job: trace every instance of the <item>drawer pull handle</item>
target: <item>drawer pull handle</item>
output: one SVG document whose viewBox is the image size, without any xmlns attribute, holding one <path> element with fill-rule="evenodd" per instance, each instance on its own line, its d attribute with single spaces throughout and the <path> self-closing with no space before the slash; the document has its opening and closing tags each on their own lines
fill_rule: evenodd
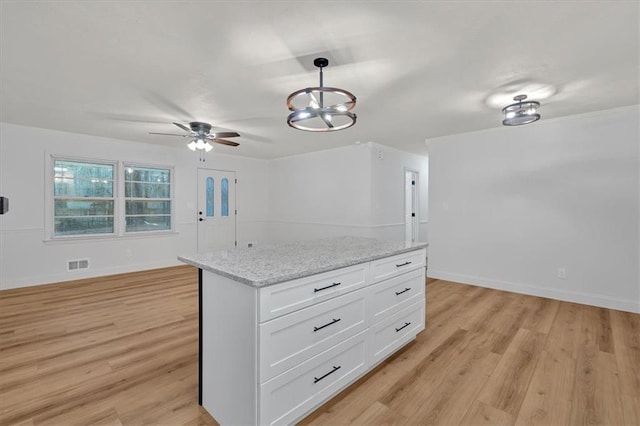
<svg viewBox="0 0 640 426">
<path fill-rule="evenodd" d="M 412 263 L 411 261 L 407 261 L 407 262 L 400 264 L 396 264 L 396 267 L 400 267 L 408 265 Z"/>
<path fill-rule="evenodd" d="M 324 290 L 341 285 L 341 282 L 336 282 L 338 283 L 334 283 L 325 287 L 319 288 L 314 288 L 314 292 L 318 292 Z"/>
<path fill-rule="evenodd" d="M 405 322 L 405 326 L 404 324 L 402 327 L 394 329 L 397 331 L 395 332 L 398 332 L 407 327 L 412 323 L 408 322 Z"/>
<path fill-rule="evenodd" d="M 341 368 L 341 366 L 333 366 L 333 370 L 325 374 L 319 378 L 314 377 L 314 384 L 320 381 L 328 376 L 332 374 Z"/>
<path fill-rule="evenodd" d="M 395 292 L 396 297 L 397 296 L 411 290 L 411 288 L 405 288 L 405 289 L 399 292 Z"/>
<path fill-rule="evenodd" d="M 338 322 L 342 320 L 339 317 L 338 319 L 334 319 L 330 322 L 319 327 L 314 327 L 314 332 L 318 331 L 322 329 Z"/>
</svg>

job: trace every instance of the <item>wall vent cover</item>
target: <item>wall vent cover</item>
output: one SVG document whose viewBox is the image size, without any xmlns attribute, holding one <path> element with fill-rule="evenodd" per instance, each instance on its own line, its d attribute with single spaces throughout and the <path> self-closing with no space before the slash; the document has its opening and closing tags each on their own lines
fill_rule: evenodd
<svg viewBox="0 0 640 426">
<path fill-rule="evenodd" d="M 69 260 L 67 264 L 67 270 L 70 271 L 80 270 L 89 268 L 89 259 L 80 259 L 76 260 Z"/>
</svg>

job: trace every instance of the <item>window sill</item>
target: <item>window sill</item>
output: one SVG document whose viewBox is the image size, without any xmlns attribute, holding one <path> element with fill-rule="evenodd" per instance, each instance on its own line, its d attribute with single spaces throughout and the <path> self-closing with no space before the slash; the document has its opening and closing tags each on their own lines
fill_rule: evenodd
<svg viewBox="0 0 640 426">
<path fill-rule="evenodd" d="M 117 241 L 131 239 L 156 238 L 161 237 L 173 237 L 179 235 L 179 232 L 175 231 L 152 231 L 148 232 L 142 232 L 134 234 L 100 236 L 101 235 L 64 237 L 52 238 L 45 239 L 42 241 L 46 244 L 56 244 L 60 243 L 64 244 L 69 243 L 80 243 L 104 241 Z"/>
</svg>

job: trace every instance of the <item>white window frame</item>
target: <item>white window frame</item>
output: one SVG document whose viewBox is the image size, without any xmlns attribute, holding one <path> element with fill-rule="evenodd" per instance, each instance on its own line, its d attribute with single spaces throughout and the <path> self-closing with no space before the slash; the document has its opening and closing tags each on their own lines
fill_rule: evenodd
<svg viewBox="0 0 640 426">
<path fill-rule="evenodd" d="M 93 240 L 131 238 L 158 235 L 175 234 L 175 223 L 176 219 L 175 206 L 175 166 L 160 164 L 152 164 L 118 160 L 81 157 L 56 154 L 45 154 L 45 165 L 46 169 L 44 174 L 45 182 L 45 229 L 44 242 L 53 242 Z M 84 234 L 55 236 L 55 207 L 54 184 L 55 174 L 54 167 L 55 161 L 65 161 L 112 165 L 114 169 L 114 186 L 113 190 L 114 208 L 114 232 L 106 234 Z M 135 231 L 125 232 L 126 227 L 124 187 L 125 183 L 124 173 L 127 166 L 161 169 L 167 169 L 170 173 L 170 196 L 171 210 L 170 229 L 153 231 Z"/>
<path fill-rule="evenodd" d="M 119 184 L 120 194 L 122 194 L 119 209 L 122 235 L 133 236 L 138 235 L 161 234 L 175 232 L 175 198 L 174 194 L 175 188 L 174 184 L 175 176 L 174 166 L 123 161 L 122 160 L 119 175 L 122 178 Z M 141 231 L 126 231 L 126 201 L 129 199 L 126 197 L 125 184 L 126 184 L 125 175 L 126 169 L 130 167 L 137 168 L 163 169 L 169 171 L 169 181 L 170 199 L 154 199 L 132 198 L 133 200 L 162 201 L 170 201 L 170 229 L 163 230 Z"/>
</svg>

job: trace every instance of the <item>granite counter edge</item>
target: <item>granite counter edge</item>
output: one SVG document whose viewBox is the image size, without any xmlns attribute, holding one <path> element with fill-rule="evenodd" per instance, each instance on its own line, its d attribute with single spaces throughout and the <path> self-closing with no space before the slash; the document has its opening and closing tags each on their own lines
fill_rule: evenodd
<svg viewBox="0 0 640 426">
<path fill-rule="evenodd" d="M 411 247 L 395 250 L 389 253 L 374 255 L 348 261 L 340 262 L 313 269 L 278 276 L 261 280 L 252 280 L 247 278 L 215 267 L 205 262 L 199 261 L 183 256 L 177 256 L 178 260 L 199 268 L 219 275 L 225 277 L 242 284 L 257 288 L 265 287 L 296 279 L 331 271 L 384 258 L 413 251 L 417 251 L 428 247 L 428 243 L 424 243 Z"/>
</svg>

